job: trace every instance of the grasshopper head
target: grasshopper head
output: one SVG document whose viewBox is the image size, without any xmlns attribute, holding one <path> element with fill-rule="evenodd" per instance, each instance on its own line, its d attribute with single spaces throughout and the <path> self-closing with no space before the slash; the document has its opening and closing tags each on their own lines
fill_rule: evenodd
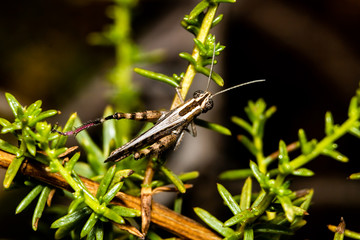
<svg viewBox="0 0 360 240">
<path fill-rule="evenodd" d="M 193 96 L 197 101 L 201 107 L 202 111 L 202 113 L 205 113 L 213 108 L 213 104 L 212 95 L 210 92 L 199 90 L 198 90 L 194 92 Z"/>
</svg>

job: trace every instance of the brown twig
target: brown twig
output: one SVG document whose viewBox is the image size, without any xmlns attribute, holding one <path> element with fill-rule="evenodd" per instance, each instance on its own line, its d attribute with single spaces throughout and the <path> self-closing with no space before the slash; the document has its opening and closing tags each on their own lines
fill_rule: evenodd
<svg viewBox="0 0 360 240">
<path fill-rule="evenodd" d="M 153 223 L 167 230 L 184 239 L 192 239 L 203 240 L 207 239 L 212 240 L 220 240 L 220 237 L 199 223 L 191 219 L 177 213 L 160 204 L 154 202 L 152 205 L 151 220 Z M 28 176 L 55 187 L 68 191 L 73 192 L 73 190 L 62 177 L 59 173 L 50 173 L 48 166 L 30 160 L 24 162 L 21 167 L 21 173 L 26 176 Z M 140 210 L 140 206 L 141 202 L 140 198 L 125 194 L 126 193 L 119 192 L 113 200 L 112 203 Z M 7 169 L 15 155 L 4 152 L 0 150 L 0 167 Z M 95 195 L 99 184 L 98 183 L 84 177 L 81 177 L 81 179 L 90 192 Z"/>
<path fill-rule="evenodd" d="M 145 176 L 142 184 L 141 193 L 141 229 L 143 234 L 146 235 L 150 225 L 151 219 L 152 196 L 152 191 L 151 184 L 154 174 L 155 174 L 153 161 L 149 159 L 145 173 Z"/>
<path fill-rule="evenodd" d="M 286 148 L 288 152 L 291 152 L 299 148 L 300 146 L 300 144 L 297 140 L 296 142 L 290 143 Z M 267 157 L 268 160 L 269 158 L 269 161 L 272 161 L 278 158 L 279 154 L 279 151 L 276 151 L 274 152 Z"/>
</svg>

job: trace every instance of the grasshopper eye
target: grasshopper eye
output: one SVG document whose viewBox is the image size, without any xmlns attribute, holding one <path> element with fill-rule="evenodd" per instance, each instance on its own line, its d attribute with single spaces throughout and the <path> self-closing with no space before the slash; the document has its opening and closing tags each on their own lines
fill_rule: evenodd
<svg viewBox="0 0 360 240">
<path fill-rule="evenodd" d="M 204 92 L 205 91 L 199 90 L 198 90 L 194 92 L 193 97 L 196 98 L 200 97 Z"/>
<path fill-rule="evenodd" d="M 214 104 L 212 98 L 209 98 L 205 103 L 203 108 L 202 113 L 206 113 L 208 111 L 212 109 Z"/>
</svg>

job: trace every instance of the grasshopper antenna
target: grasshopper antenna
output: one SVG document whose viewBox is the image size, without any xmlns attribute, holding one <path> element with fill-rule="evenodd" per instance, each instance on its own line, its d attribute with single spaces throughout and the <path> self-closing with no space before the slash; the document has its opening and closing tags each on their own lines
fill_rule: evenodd
<svg viewBox="0 0 360 240">
<path fill-rule="evenodd" d="M 212 74 L 214 65 L 215 57 L 215 55 L 216 45 L 214 41 L 214 45 L 212 59 L 210 69 L 208 80 L 207 86 L 206 88 L 206 92 L 208 91 L 210 84 Z"/>
<path fill-rule="evenodd" d="M 264 82 L 266 80 L 264 79 L 257 79 L 259 80 L 255 80 L 239 84 L 229 88 L 225 89 L 214 94 L 211 96 L 213 97 L 215 96 L 223 93 L 234 89 L 240 87 L 251 84 L 260 82 Z"/>
</svg>

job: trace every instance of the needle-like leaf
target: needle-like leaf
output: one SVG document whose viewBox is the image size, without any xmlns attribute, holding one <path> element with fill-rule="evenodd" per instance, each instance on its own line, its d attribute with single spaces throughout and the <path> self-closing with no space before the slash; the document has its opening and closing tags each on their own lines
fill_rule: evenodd
<svg viewBox="0 0 360 240">
<path fill-rule="evenodd" d="M 224 228 L 224 224 L 215 217 L 205 210 L 200 208 L 194 208 L 195 213 L 205 222 L 213 229 L 223 236 L 226 237 L 232 235 L 234 232 L 231 228 L 225 227 Z"/>
<path fill-rule="evenodd" d="M 226 205 L 227 205 L 234 215 L 235 215 L 241 212 L 240 208 L 238 204 L 234 199 L 227 189 L 222 185 L 218 183 L 217 185 L 218 191 L 220 195 L 223 199 Z"/>
</svg>

